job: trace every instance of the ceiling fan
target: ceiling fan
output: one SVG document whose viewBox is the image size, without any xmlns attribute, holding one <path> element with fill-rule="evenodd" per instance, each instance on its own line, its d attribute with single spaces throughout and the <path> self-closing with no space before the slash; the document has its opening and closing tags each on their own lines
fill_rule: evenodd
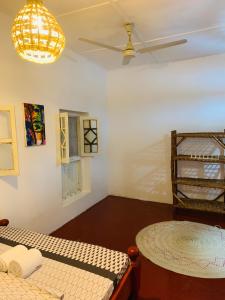
<svg viewBox="0 0 225 300">
<path fill-rule="evenodd" d="M 149 52 L 174 46 L 186 43 L 188 39 L 182 39 L 171 42 L 156 45 L 135 50 L 135 49 L 132 43 L 132 36 L 134 24 L 132 23 L 128 23 L 124 24 L 125 29 L 128 35 L 128 41 L 126 47 L 123 49 L 116 47 L 104 44 L 100 42 L 90 40 L 86 38 L 79 38 L 80 41 L 95 45 L 114 51 L 122 53 L 123 57 L 123 65 L 128 65 L 131 60 L 131 59 L 135 57 L 137 52 L 138 53 L 143 54 Z"/>
</svg>

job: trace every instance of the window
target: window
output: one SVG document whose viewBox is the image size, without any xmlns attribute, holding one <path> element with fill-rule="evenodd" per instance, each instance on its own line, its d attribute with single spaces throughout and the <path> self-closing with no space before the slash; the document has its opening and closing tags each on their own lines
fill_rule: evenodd
<svg viewBox="0 0 225 300">
<path fill-rule="evenodd" d="M 64 111 L 60 113 L 60 144 L 61 160 L 62 182 L 62 194 L 63 204 L 67 205 L 80 198 L 90 192 L 90 175 L 89 156 L 92 156 L 98 152 L 97 120 L 89 117 L 83 116 L 84 114 L 78 112 Z"/>
<path fill-rule="evenodd" d="M 0 176 L 15 176 L 19 175 L 18 157 L 17 148 L 16 128 L 15 123 L 15 116 L 14 109 L 13 105 L 2 106 L 1 104 L 0 109 L 0 125 L 1 123 L 0 130 Z"/>
<path fill-rule="evenodd" d="M 97 119 L 92 118 L 88 117 L 83 117 L 81 118 L 80 118 L 81 138 L 81 152 L 83 156 L 92 156 L 98 153 L 98 123 Z"/>
</svg>

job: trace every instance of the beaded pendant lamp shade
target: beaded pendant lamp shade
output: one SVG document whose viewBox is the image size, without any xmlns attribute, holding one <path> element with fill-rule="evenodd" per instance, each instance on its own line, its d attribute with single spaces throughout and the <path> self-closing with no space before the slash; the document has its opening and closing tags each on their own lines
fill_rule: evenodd
<svg viewBox="0 0 225 300">
<path fill-rule="evenodd" d="M 59 57 L 63 50 L 65 46 L 65 37 L 63 32 L 60 26 L 53 15 L 48 12 L 47 8 L 43 4 L 43 0 L 27 0 L 27 4 L 20 10 L 14 21 L 12 28 L 12 37 L 15 48 L 17 52 L 20 56 L 26 60 L 37 63 L 43 64 L 52 63 Z"/>
</svg>

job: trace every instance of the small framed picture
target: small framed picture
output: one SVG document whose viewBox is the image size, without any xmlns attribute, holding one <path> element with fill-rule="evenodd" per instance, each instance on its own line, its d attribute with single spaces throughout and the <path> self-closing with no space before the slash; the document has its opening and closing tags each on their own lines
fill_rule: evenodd
<svg viewBox="0 0 225 300">
<path fill-rule="evenodd" d="M 44 105 L 34 104 L 24 103 L 25 128 L 25 134 L 26 146 L 35 146 L 44 145 L 46 144 L 45 125 Z"/>
</svg>

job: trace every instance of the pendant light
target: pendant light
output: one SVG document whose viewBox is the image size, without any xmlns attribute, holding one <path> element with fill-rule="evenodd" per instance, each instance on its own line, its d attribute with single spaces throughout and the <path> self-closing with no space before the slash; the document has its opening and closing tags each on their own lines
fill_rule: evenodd
<svg viewBox="0 0 225 300">
<path fill-rule="evenodd" d="M 65 37 L 63 32 L 60 26 L 57 22 L 55 18 L 47 9 L 43 4 L 43 0 L 27 0 L 27 4 L 20 10 L 14 21 L 12 28 L 12 39 L 16 50 L 19 55 L 26 60 L 37 63 L 43 64 L 52 63 L 59 57 L 63 50 L 65 46 Z"/>
</svg>

